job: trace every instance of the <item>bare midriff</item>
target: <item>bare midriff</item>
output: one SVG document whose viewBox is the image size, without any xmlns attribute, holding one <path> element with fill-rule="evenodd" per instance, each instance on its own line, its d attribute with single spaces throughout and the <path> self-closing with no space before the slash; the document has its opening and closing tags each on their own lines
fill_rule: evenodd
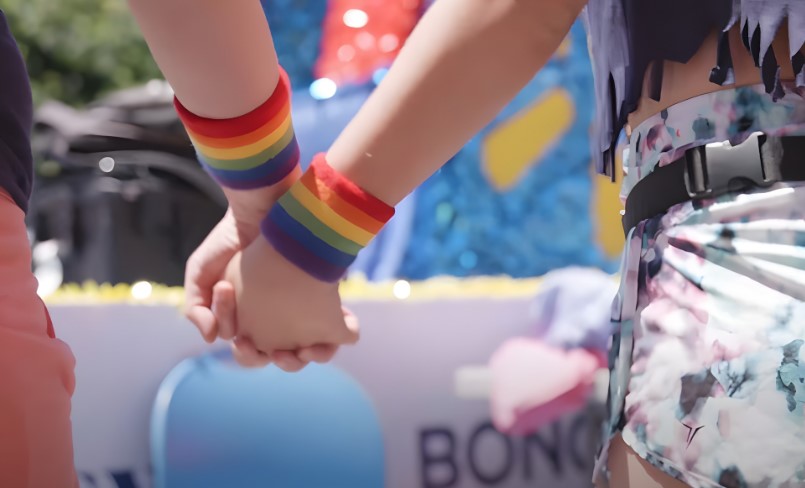
<svg viewBox="0 0 805 488">
<path fill-rule="evenodd" d="M 755 65 L 753 58 L 741 41 L 739 28 L 735 26 L 730 32 L 730 45 L 733 61 L 735 77 L 735 84 L 722 86 L 711 82 L 708 77 L 715 64 L 718 41 L 718 36 L 716 32 L 709 36 L 694 56 L 685 64 L 667 61 L 664 66 L 661 99 L 657 101 L 644 96 L 639 103 L 638 109 L 629 115 L 629 127 L 635 127 L 649 117 L 676 103 L 707 93 L 742 86 L 753 85 L 762 83 L 760 71 Z M 781 81 L 794 81 L 794 75 L 790 60 L 789 45 L 787 29 L 782 26 L 772 44 L 775 55 L 781 67 Z M 649 93 L 646 88 L 642 93 Z"/>
</svg>

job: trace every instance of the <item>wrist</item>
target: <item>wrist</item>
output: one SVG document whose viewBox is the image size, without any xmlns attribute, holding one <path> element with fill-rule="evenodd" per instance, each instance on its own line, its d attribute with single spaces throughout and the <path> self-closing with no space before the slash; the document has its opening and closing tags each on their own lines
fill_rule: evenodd
<svg viewBox="0 0 805 488">
<path fill-rule="evenodd" d="M 266 101 L 252 111 L 237 117 L 226 119 L 211 119 L 194 114 L 182 105 L 178 98 L 174 99 L 175 108 L 194 146 L 199 161 L 208 174 L 224 188 L 235 190 L 254 190 L 276 185 L 286 179 L 298 167 L 300 154 L 291 119 L 291 90 L 287 74 L 281 69 L 278 83 Z"/>
<path fill-rule="evenodd" d="M 230 211 L 237 222 L 252 225 L 258 228 L 260 223 L 279 198 L 303 175 L 301 169 L 298 165 L 291 173 L 274 185 L 245 190 L 239 190 L 223 187 L 222 189 L 228 201 Z"/>
<path fill-rule="evenodd" d="M 260 225 L 261 233 L 277 252 L 306 273 L 321 281 L 334 282 L 339 280 L 356 257 L 358 252 L 370 242 L 394 214 L 394 208 L 388 205 L 367 192 L 328 165 L 323 154 L 319 154 L 314 159 L 310 167 L 272 207 Z"/>
</svg>

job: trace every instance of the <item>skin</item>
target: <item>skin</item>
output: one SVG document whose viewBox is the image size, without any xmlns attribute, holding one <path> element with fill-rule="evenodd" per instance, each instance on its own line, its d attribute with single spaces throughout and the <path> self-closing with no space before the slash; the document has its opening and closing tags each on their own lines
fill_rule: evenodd
<svg viewBox="0 0 805 488">
<path fill-rule="evenodd" d="M 732 85 L 720 86 L 709 81 L 709 74 L 716 58 L 718 37 L 716 32 L 712 33 L 689 62 L 684 64 L 667 61 L 664 66 L 663 87 L 661 99 L 657 101 L 644 97 L 640 102 L 638 109 L 629 116 L 630 125 L 634 127 L 647 118 L 674 104 L 699 95 L 725 89 L 731 89 L 737 86 L 755 85 L 762 83 L 760 72 L 755 66 L 752 57 L 741 42 L 739 29 L 736 25 L 729 33 L 731 50 L 735 72 L 736 83 Z M 791 64 L 785 61 L 790 58 L 787 28 L 783 25 L 773 42 L 772 47 L 781 66 L 781 80 L 794 81 L 794 74 Z"/>
<path fill-rule="evenodd" d="M 217 0 L 129 0 L 128 4 L 158 65 L 183 105 L 196 114 L 213 119 L 231 118 L 250 112 L 268 99 L 274 91 L 279 79 L 279 68 L 270 30 L 259 2 L 248 0 L 221 1 Z M 227 265 L 235 255 L 259 236 L 259 223 L 273 204 L 302 173 L 297 170 L 272 187 L 246 191 L 223 190 L 230 202 L 227 214 L 190 258 L 186 267 L 185 290 L 185 314 L 198 328 L 204 339 L 209 342 L 217 338 L 234 339 L 236 332 L 233 310 L 234 288 L 222 280 Z M 270 360 L 269 355 L 258 353 L 245 335 L 233 344 L 235 356 L 243 365 L 258 366 L 267 364 Z M 311 358 L 328 359 L 335 351 L 334 344 L 313 350 Z M 254 58 L 264 62 L 255 63 Z"/>
<path fill-rule="evenodd" d="M 414 31 L 388 75 L 326 154 L 330 165 L 370 193 L 393 206 L 441 166 L 502 109 L 549 59 L 582 9 L 584 0 L 440 0 L 430 9 Z M 257 225 L 271 205 L 299 175 L 295 173 L 278 186 L 252 192 L 227 192 L 231 210 L 187 264 L 187 314 L 207 340 L 234 338 L 236 360 L 245 365 L 264 365 L 271 360 L 287 371 L 298 371 L 310 361 L 328 361 L 340 345 L 354 343 L 358 338 L 358 321 L 342 308 L 337 285 L 317 281 L 284 260 L 264 239 L 258 239 Z M 276 59 L 267 24 L 257 2 L 246 0 L 128 0 L 155 57 L 183 104 L 199 115 L 215 118 L 233 117 L 251 111 L 269 97 L 277 83 Z M 629 120 L 631 126 L 675 103 L 704 93 L 727 88 L 711 84 L 707 78 L 715 58 L 716 38 L 715 32 L 688 64 L 666 63 L 661 101 L 643 99 Z M 608 455 L 614 487 L 677 487 L 686 486 L 649 466 L 617 437 Z M 760 75 L 739 40 L 737 30 L 731 33 L 738 86 L 760 83 Z M 787 36 L 783 29 L 773 45 L 779 60 L 787 57 Z M 782 79 L 794 79 L 790 67 L 784 64 Z"/>
<path fill-rule="evenodd" d="M 410 37 L 387 76 L 329 150 L 327 157 L 330 165 L 367 191 L 390 205 L 394 205 L 440 167 L 498 112 L 525 85 L 553 54 L 582 8 L 583 1 L 554 2 L 547 0 L 440 0 L 429 10 Z M 273 354 L 278 364 L 291 371 L 304 367 L 306 358 L 274 353 L 279 349 L 305 348 L 316 342 L 328 342 L 349 327 L 342 312 L 337 284 L 320 282 L 291 266 L 262 239 L 257 239 L 231 262 L 225 279 L 235 286 L 237 298 L 237 328 L 240 334 L 248 336 L 259 350 Z M 534 27 L 534 19 L 541 19 L 542 25 Z M 355 338 L 339 335 L 348 342 Z"/>
</svg>

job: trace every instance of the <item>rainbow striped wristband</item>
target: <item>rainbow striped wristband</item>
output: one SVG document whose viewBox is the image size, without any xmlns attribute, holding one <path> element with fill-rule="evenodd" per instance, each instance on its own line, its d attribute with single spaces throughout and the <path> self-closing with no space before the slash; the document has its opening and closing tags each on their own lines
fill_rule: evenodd
<svg viewBox="0 0 805 488">
<path fill-rule="evenodd" d="M 328 282 L 335 282 L 342 278 L 359 251 L 368 244 L 394 214 L 393 208 L 365 191 L 329 166 L 323 153 L 314 157 L 310 167 L 299 180 L 275 204 L 261 224 L 262 233 L 277 251 L 292 263 L 315 278 Z"/>
<path fill-rule="evenodd" d="M 205 169 L 221 186 L 242 190 L 269 186 L 282 180 L 298 166 L 300 154 L 291 121 L 290 86 L 287 75 L 280 67 L 280 77 L 277 87 L 269 99 L 256 109 L 244 115 L 229 119 L 211 119 L 198 116 L 188 110 L 174 97 L 174 104 L 193 144 L 200 162 Z"/>
</svg>

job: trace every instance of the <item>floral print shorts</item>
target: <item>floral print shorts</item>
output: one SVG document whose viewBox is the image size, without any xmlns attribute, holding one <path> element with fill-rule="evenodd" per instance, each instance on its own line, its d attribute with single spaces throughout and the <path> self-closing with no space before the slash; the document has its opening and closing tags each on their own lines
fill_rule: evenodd
<svg viewBox="0 0 805 488">
<path fill-rule="evenodd" d="M 622 283 L 613 307 L 614 334 L 610 356 L 609 422 L 596 472 L 605 473 L 608 442 L 618 432 L 634 451 L 653 465 L 693 487 L 764 488 L 805 487 L 805 184 L 778 184 L 770 188 L 725 195 L 709 201 L 684 202 L 630 230 L 622 265 Z M 705 133 L 732 140 L 768 122 L 768 111 L 758 110 L 748 119 L 739 99 L 754 99 L 749 94 L 734 90 L 686 102 L 697 113 L 669 113 L 647 122 L 665 148 L 649 147 L 636 148 L 643 153 L 666 154 L 694 145 L 701 139 L 668 125 L 669 119 L 712 126 Z M 782 115 L 769 132 L 796 133 L 803 128 L 798 122 L 802 102 L 788 98 L 789 119 Z M 733 96 L 733 103 L 717 105 L 712 100 Z M 707 118 L 718 107 L 732 112 Z M 631 161 L 632 168 L 659 163 Z M 657 126 L 663 134 L 674 133 L 677 138 L 657 136 Z"/>
</svg>

